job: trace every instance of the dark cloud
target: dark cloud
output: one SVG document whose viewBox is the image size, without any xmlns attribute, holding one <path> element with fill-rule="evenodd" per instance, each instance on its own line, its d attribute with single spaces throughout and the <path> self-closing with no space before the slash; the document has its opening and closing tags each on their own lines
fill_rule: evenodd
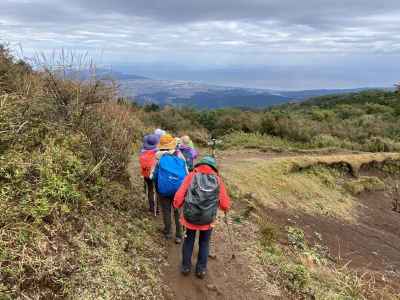
<svg viewBox="0 0 400 300">
<path fill-rule="evenodd" d="M 2 0 L 0 3 L 0 18 L 12 19 L 29 26 L 29 25 L 41 23 L 54 24 L 54 25 L 66 23 L 81 22 L 87 17 L 83 11 L 77 10 L 72 7 L 65 6 L 63 3 L 58 3 L 57 0 L 45 2 L 39 1 L 16 1 Z"/>
<path fill-rule="evenodd" d="M 62 48 L 101 53 L 103 63 L 159 65 L 163 63 L 205 68 L 237 65 L 242 70 L 247 66 L 283 66 L 296 69 L 299 75 L 291 78 L 301 77 L 302 72 L 308 65 L 313 71 L 334 57 L 346 56 L 349 62 L 341 66 L 345 69 L 350 65 L 349 74 L 356 81 L 358 76 L 354 63 L 360 55 L 366 55 L 373 58 L 366 60 L 371 64 L 375 60 L 374 66 L 381 64 L 389 68 L 397 63 L 388 63 L 391 55 L 400 54 L 400 0 L 382 0 L 378 1 L 356 0 L 337 1 L 333 0 L 143 0 L 0 0 L 0 41 L 21 45 L 30 53 L 37 51 L 49 52 L 53 49 Z M 383 80 L 392 70 L 380 75 Z M 327 80 L 332 75 L 325 73 Z"/>
<path fill-rule="evenodd" d="M 113 12 L 133 16 L 144 16 L 157 19 L 168 23 L 202 21 L 219 20 L 276 20 L 293 24 L 303 24 L 315 27 L 329 25 L 341 25 L 337 22 L 350 22 L 356 18 L 396 11 L 400 12 L 400 4 L 398 0 L 384 0 L 376 1 L 354 0 L 345 1 L 329 0 L 308 0 L 304 1 L 294 0 L 204 0 L 185 0 L 116 0 L 112 1 L 106 0 L 72 0 L 71 2 L 85 9 L 104 13 Z"/>
</svg>

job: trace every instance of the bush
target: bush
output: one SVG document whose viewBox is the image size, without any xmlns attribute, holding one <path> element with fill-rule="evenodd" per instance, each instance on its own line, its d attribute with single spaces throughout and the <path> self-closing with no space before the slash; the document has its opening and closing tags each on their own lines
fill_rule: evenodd
<svg viewBox="0 0 400 300">
<path fill-rule="evenodd" d="M 278 150 L 289 150 L 293 148 L 298 148 L 305 147 L 305 145 L 298 144 L 289 142 L 281 138 L 267 135 L 263 135 L 258 133 L 245 133 L 240 131 L 238 132 L 234 132 L 223 137 L 223 141 L 222 146 L 224 149 L 235 148 L 261 149 L 268 148 Z"/>
<path fill-rule="evenodd" d="M 284 270 L 283 270 L 285 275 L 286 281 L 287 282 L 286 287 L 291 291 L 295 293 L 301 294 L 305 293 L 310 281 L 310 274 L 306 267 L 300 264 L 286 264 Z"/>
<path fill-rule="evenodd" d="M 76 81 L 61 77 L 45 68 L 40 71 L 32 71 L 0 49 L 0 229 L 0 298 L 9 299 L 27 298 L 31 299 L 100 298 L 97 281 L 106 286 L 108 298 L 159 298 L 161 289 L 152 283 L 157 281 L 152 259 L 145 256 L 145 252 L 154 252 L 157 246 L 144 246 L 144 235 L 148 245 L 151 241 L 148 229 L 134 223 L 141 202 L 139 196 L 142 181 L 133 188 L 127 178 L 126 168 L 132 149 L 132 143 L 142 137 L 143 125 L 139 119 L 137 109 L 116 99 L 112 87 L 94 80 Z M 129 249 L 121 246 L 131 242 Z M 112 259 L 112 266 L 107 262 L 108 258 Z M 141 241 L 134 239 L 141 236 Z M 153 289 L 158 296 L 153 296 Z M 121 281 L 125 282 L 115 288 Z"/>
<path fill-rule="evenodd" d="M 261 243 L 263 247 L 272 247 L 278 239 L 278 235 L 279 229 L 276 225 L 266 221 L 262 222 L 261 221 L 260 227 Z"/>
<path fill-rule="evenodd" d="M 380 191 L 385 189 L 385 183 L 378 178 L 377 177 L 373 177 L 363 176 L 358 179 L 346 182 L 344 186 L 348 191 L 355 195 L 357 195 L 365 191 Z"/>
<path fill-rule="evenodd" d="M 400 150 L 400 143 L 392 140 L 388 138 L 377 137 L 373 137 L 367 140 L 366 141 L 364 147 L 366 151 L 375 152 L 399 152 Z"/>
<path fill-rule="evenodd" d="M 332 136 L 328 134 L 321 134 L 312 138 L 311 142 L 311 146 L 317 148 L 340 148 L 356 150 L 361 147 L 360 146 L 347 140 L 345 140 Z"/>
<path fill-rule="evenodd" d="M 302 229 L 289 226 L 285 229 L 287 229 L 287 234 L 289 245 L 290 245 L 300 250 L 304 250 L 306 247 L 305 238 L 304 233 Z"/>
<path fill-rule="evenodd" d="M 130 113 L 128 106 L 110 102 L 105 104 L 97 105 L 93 111 L 84 118 L 82 131 L 86 134 L 90 142 L 89 146 L 97 165 L 103 175 L 109 178 L 116 178 L 124 174 L 129 160 L 129 155 L 133 152 L 132 144 L 140 141 L 144 133 L 144 127 L 141 121 Z"/>
</svg>

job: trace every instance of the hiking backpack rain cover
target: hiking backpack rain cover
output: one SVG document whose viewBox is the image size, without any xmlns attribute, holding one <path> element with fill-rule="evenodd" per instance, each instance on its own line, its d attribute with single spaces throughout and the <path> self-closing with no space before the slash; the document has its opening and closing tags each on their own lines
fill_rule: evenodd
<svg viewBox="0 0 400 300">
<path fill-rule="evenodd" d="M 216 217 L 219 204 L 219 195 L 220 189 L 218 177 L 214 174 L 210 174 L 196 173 L 193 178 L 189 189 L 186 195 L 183 210 L 184 218 L 190 223 L 196 225 L 207 225 L 212 223 Z"/>
<path fill-rule="evenodd" d="M 164 197 L 173 197 L 181 185 L 183 181 L 187 174 L 186 169 L 186 164 L 184 160 L 174 155 L 166 154 L 161 157 L 158 165 L 157 182 L 157 189 L 159 194 Z"/>
<path fill-rule="evenodd" d="M 149 151 L 146 151 L 139 156 L 139 161 L 141 169 L 141 173 L 143 177 L 148 178 L 150 177 L 151 170 L 153 167 L 155 163 L 155 158 L 156 154 L 155 151 L 151 150 L 147 150 Z"/>
</svg>

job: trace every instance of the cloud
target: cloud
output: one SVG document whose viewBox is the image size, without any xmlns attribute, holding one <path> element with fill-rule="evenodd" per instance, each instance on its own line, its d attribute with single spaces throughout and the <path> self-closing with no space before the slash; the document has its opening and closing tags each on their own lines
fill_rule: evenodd
<svg viewBox="0 0 400 300">
<path fill-rule="evenodd" d="M 160 20 L 167 23 L 200 21 L 251 20 L 277 20 L 286 22 L 291 24 L 318 25 L 325 25 L 330 24 L 337 25 L 337 21 L 350 19 L 361 16 L 377 15 L 400 10 L 398 0 L 386 0 L 376 1 L 354 0 L 345 1 L 327 0 L 309 0 L 305 1 L 291 0 L 283 0 L 279 1 L 273 0 L 204 0 L 200 1 L 194 0 L 190 1 L 172 0 L 165 1 L 159 0 L 117 0 L 113 1 L 103 0 L 72 0 L 73 3 L 85 9 L 103 13 L 111 11 L 126 15 L 135 16 L 144 16 Z"/>
<path fill-rule="evenodd" d="M 0 0 L 0 39 L 13 45 L 21 44 L 28 53 L 62 48 L 101 53 L 103 60 L 108 63 L 129 64 L 145 63 L 152 64 L 160 63 L 196 66 L 221 66 L 282 65 L 286 66 L 301 65 L 314 65 L 321 61 L 334 60 L 341 56 L 352 57 L 355 61 L 358 55 L 381 56 L 400 54 L 400 2 L 396 0 L 369 1 L 361 0 L 338 1 L 334 0 L 309 0 L 305 1 L 291 0 L 185 0 L 68 0 Z"/>
</svg>

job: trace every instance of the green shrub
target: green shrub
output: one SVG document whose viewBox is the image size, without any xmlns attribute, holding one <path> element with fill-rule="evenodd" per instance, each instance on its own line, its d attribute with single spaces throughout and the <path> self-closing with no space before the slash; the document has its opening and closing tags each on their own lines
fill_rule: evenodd
<svg viewBox="0 0 400 300">
<path fill-rule="evenodd" d="M 328 134 L 321 134 L 312 138 L 311 143 L 314 147 L 319 148 L 331 148 L 329 147 L 336 148 L 341 148 L 346 145 L 346 143 L 340 139 L 336 137 L 334 137 Z"/>
<path fill-rule="evenodd" d="M 298 264 L 289 264 L 285 265 L 283 270 L 285 278 L 286 278 L 286 287 L 291 291 L 295 293 L 299 293 L 301 294 L 305 292 L 310 282 L 310 274 L 306 267 L 304 265 Z"/>
<path fill-rule="evenodd" d="M 392 140 L 388 138 L 378 137 L 372 137 L 366 141 L 364 146 L 365 150 L 372 152 L 399 152 L 400 150 L 400 143 Z"/>
<path fill-rule="evenodd" d="M 83 130 L 89 141 L 89 146 L 98 168 L 103 175 L 111 179 L 124 175 L 132 150 L 132 144 L 138 143 L 141 139 L 144 133 L 144 128 L 143 123 L 130 112 L 128 106 L 110 102 L 96 106 L 94 111 L 87 115 L 83 122 Z"/>
<path fill-rule="evenodd" d="M 276 225 L 266 221 L 265 221 L 260 224 L 260 236 L 262 246 L 266 248 L 271 247 L 275 244 L 278 239 L 279 228 Z"/>
<path fill-rule="evenodd" d="M 134 107 L 115 100 L 109 87 L 96 81 L 82 82 L 61 78 L 45 69 L 41 71 L 32 71 L 5 55 L 0 46 L 0 229 L 0 298 L 11 299 L 27 298 L 32 299 L 96 299 L 101 297 L 100 292 L 105 291 L 109 298 L 157 298 L 161 297 L 156 268 L 151 268 L 157 247 L 152 241 L 150 230 L 135 222 L 142 202 L 139 197 L 142 182 L 132 186 L 127 177 L 126 168 L 133 146 L 143 134 L 143 125 Z"/>
<path fill-rule="evenodd" d="M 287 236 L 289 244 L 290 245 L 295 248 L 300 250 L 304 250 L 306 247 L 304 232 L 302 229 L 290 226 L 289 226 L 286 228 L 287 232 Z"/>
<path fill-rule="evenodd" d="M 266 148 L 275 149 L 289 150 L 293 148 L 297 148 L 302 147 L 300 144 L 292 143 L 278 137 L 271 136 L 267 135 L 262 135 L 257 133 L 234 132 L 230 134 L 223 137 L 223 142 L 222 146 L 224 149 L 235 148 L 260 149 Z"/>
<path fill-rule="evenodd" d="M 319 121 L 319 122 L 326 121 L 331 122 L 335 120 L 336 116 L 335 112 L 331 110 L 323 109 L 316 107 L 317 108 L 313 108 L 313 109 L 310 114 L 311 114 L 311 116 L 312 120 Z"/>
</svg>

